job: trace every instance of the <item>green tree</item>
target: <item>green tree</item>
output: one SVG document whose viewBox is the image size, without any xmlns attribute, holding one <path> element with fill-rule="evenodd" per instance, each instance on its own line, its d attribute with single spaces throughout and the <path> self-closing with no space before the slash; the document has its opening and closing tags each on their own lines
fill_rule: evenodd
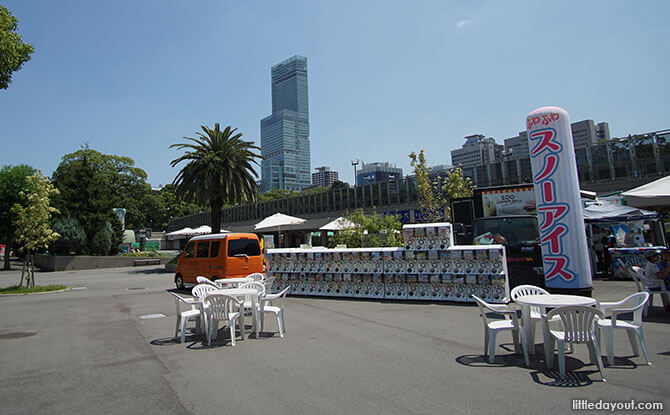
<svg viewBox="0 0 670 415">
<path fill-rule="evenodd" d="M 26 286 L 34 286 L 35 280 L 34 272 L 33 253 L 38 250 L 47 249 L 51 243 L 61 236 L 50 228 L 51 214 L 58 213 L 57 209 L 50 204 L 50 200 L 53 196 L 58 194 L 58 190 L 54 188 L 50 180 L 39 172 L 26 178 L 29 191 L 21 193 L 28 199 L 25 207 L 18 203 L 12 208 L 12 212 L 16 217 L 16 241 L 21 245 L 21 249 L 26 251 L 24 266 L 19 286 L 23 284 L 24 275 L 27 270 Z"/>
<path fill-rule="evenodd" d="M 371 215 L 366 215 L 362 209 L 357 209 L 344 217 L 353 224 L 353 226 L 336 232 L 329 241 L 329 246 L 332 248 L 339 244 L 344 244 L 351 248 L 366 247 L 397 247 L 402 246 L 401 230 L 402 226 L 398 215 L 390 215 L 380 216 L 376 212 Z"/>
<path fill-rule="evenodd" d="M 349 187 L 348 183 L 343 182 L 339 180 L 337 180 L 333 182 L 330 187 L 329 190 L 333 191 L 338 190 L 347 190 L 350 188 Z"/>
<path fill-rule="evenodd" d="M 108 222 L 112 225 L 114 231 L 111 245 L 114 250 L 121 243 L 123 234 L 120 222 L 112 209 L 116 207 L 127 208 L 126 223 L 128 228 L 144 226 L 146 217 L 141 205 L 144 198 L 151 193 L 151 187 L 145 182 L 146 172 L 134 166 L 134 161 L 127 157 L 102 154 L 86 147 L 73 153 L 65 155 L 53 175 L 54 184 L 60 190 L 60 195 L 56 200 L 56 205 L 61 211 L 63 215 L 77 218 L 84 228 L 88 241 L 91 242 L 101 226 Z M 89 253 L 91 247 L 87 247 L 83 253 Z"/>
<path fill-rule="evenodd" d="M 29 60 L 34 50 L 32 44 L 24 43 L 20 35 L 16 32 L 18 28 L 18 20 L 4 7 L 0 5 L 0 89 L 7 89 L 11 82 L 12 74 L 20 69 L 23 64 Z"/>
<path fill-rule="evenodd" d="M 146 212 L 147 226 L 155 229 L 166 230 L 170 219 L 176 217 L 181 217 L 197 213 L 204 210 L 204 206 L 189 202 L 178 198 L 176 194 L 176 187 L 172 184 L 168 184 L 157 190 L 152 190 L 151 193 L 144 198 L 142 204 L 142 209 Z"/>
<path fill-rule="evenodd" d="M 458 167 L 451 169 L 442 182 L 441 190 L 448 200 L 456 198 L 471 197 L 473 194 L 474 185 L 471 179 L 463 175 L 462 167 L 459 165 Z"/>
<path fill-rule="evenodd" d="M 213 129 L 204 126 L 200 126 L 204 133 L 198 132 L 198 138 L 183 137 L 191 143 L 174 144 L 169 147 L 183 150 L 187 152 L 170 163 L 173 168 L 183 161 L 188 162 L 180 171 L 173 181 L 178 197 L 192 200 L 198 203 L 203 204 L 209 201 L 211 212 L 211 227 L 213 233 L 218 233 L 221 228 L 221 209 L 225 203 L 240 203 L 244 201 L 254 203 L 258 196 L 257 176 L 253 168 L 253 164 L 259 165 L 256 159 L 262 157 L 253 151 L 261 149 L 251 142 L 243 141 L 241 133 L 234 134 L 237 130 L 228 126 L 222 131 L 218 122 Z"/>
<path fill-rule="evenodd" d="M 57 254 L 81 254 L 85 249 L 87 245 L 87 239 L 85 231 L 83 227 L 77 219 L 69 216 L 64 216 L 55 221 L 53 228 L 60 236 L 52 245 L 52 251 Z"/>
<path fill-rule="evenodd" d="M 35 169 L 27 165 L 11 166 L 7 165 L 0 168 L 0 242 L 6 245 L 3 268 L 6 270 L 10 270 L 10 252 L 13 246 L 15 230 L 13 217 L 11 210 L 14 205 L 22 201 L 20 193 L 27 190 L 27 184 L 26 177 L 35 174 Z"/>
<path fill-rule="evenodd" d="M 418 203 L 424 220 L 428 222 L 434 222 L 442 220 L 444 216 L 448 216 L 447 202 L 442 194 L 440 186 L 436 181 L 432 181 L 430 175 L 430 168 L 427 167 L 423 148 L 418 155 L 414 151 L 409 155 L 414 172 L 417 185 L 419 199 Z"/>
<path fill-rule="evenodd" d="M 285 198 L 298 195 L 299 193 L 291 190 L 281 189 L 273 189 L 261 194 L 258 199 L 259 202 L 271 201 L 272 200 L 285 199 Z"/>
</svg>

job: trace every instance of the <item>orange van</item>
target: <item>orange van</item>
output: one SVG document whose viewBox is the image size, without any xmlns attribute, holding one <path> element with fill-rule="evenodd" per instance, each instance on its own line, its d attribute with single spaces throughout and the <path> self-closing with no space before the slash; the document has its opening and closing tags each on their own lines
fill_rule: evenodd
<svg viewBox="0 0 670 415">
<path fill-rule="evenodd" d="M 178 290 L 196 284 L 196 276 L 203 276 L 213 280 L 224 278 L 244 277 L 252 273 L 263 273 L 263 261 L 258 236 L 251 233 L 222 233 L 197 236 L 190 239 L 182 252 L 179 256 L 174 280 Z"/>
</svg>

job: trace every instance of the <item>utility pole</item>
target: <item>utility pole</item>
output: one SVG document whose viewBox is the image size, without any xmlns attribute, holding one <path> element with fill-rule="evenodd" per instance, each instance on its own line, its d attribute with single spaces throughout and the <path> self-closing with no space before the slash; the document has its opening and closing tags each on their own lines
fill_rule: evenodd
<svg viewBox="0 0 670 415">
<path fill-rule="evenodd" d="M 359 164 L 360 160 L 356 159 L 351 160 L 351 162 L 354 169 L 354 187 L 357 187 L 357 175 L 356 177 L 357 169 L 357 165 Z"/>
</svg>

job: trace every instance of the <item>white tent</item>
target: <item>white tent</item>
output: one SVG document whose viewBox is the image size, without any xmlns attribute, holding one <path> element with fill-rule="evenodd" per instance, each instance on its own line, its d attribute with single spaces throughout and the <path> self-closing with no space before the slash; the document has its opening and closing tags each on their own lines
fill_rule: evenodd
<svg viewBox="0 0 670 415">
<path fill-rule="evenodd" d="M 194 229 L 188 227 L 175 231 L 165 234 L 165 237 L 169 240 L 183 239 L 198 235 L 202 235 L 211 233 L 211 227 L 207 225 L 203 225 L 199 227 Z M 224 230 L 219 231 L 223 234 L 230 231 Z"/>
<path fill-rule="evenodd" d="M 641 207 L 643 208 L 666 209 L 670 208 L 670 175 L 647 184 L 622 193 L 622 195 L 629 206 Z"/>
<path fill-rule="evenodd" d="M 175 231 L 171 232 L 165 234 L 165 237 L 169 240 L 183 239 L 184 238 L 189 236 L 193 230 L 192 228 L 188 227 Z"/>
<path fill-rule="evenodd" d="M 341 230 L 355 227 L 355 224 L 349 220 L 343 217 L 340 217 L 326 224 L 319 228 L 319 230 L 324 231 L 337 231 Z"/>
<path fill-rule="evenodd" d="M 291 216 L 280 213 L 276 213 L 272 215 L 255 224 L 254 229 L 258 231 L 266 231 L 270 232 L 275 231 L 279 231 L 281 227 L 300 224 L 304 223 L 307 220 Z"/>
<path fill-rule="evenodd" d="M 608 201 L 602 200 L 597 203 L 590 204 L 585 208 L 583 210 L 584 219 L 587 221 L 611 221 L 619 219 L 620 220 L 633 220 L 657 218 L 658 214 L 654 212 L 636 208 L 631 206 L 624 206 Z"/>
<path fill-rule="evenodd" d="M 212 231 L 210 226 L 206 225 L 203 225 L 199 227 L 192 230 L 192 234 L 195 235 L 209 234 Z M 225 231 L 221 230 L 223 231 L 221 232 L 227 232 Z"/>
</svg>

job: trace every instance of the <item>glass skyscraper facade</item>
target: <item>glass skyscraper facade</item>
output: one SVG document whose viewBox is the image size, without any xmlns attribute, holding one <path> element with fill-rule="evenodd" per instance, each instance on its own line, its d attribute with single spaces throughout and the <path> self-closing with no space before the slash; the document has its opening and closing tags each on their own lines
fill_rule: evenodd
<svg viewBox="0 0 670 415">
<path fill-rule="evenodd" d="M 299 191 L 311 185 L 311 174 L 309 132 L 308 92 L 307 75 L 307 58 L 297 55 L 271 67 L 272 99 L 272 115 L 261 120 L 261 152 L 262 156 L 261 193 L 273 189 L 282 189 Z"/>
</svg>

